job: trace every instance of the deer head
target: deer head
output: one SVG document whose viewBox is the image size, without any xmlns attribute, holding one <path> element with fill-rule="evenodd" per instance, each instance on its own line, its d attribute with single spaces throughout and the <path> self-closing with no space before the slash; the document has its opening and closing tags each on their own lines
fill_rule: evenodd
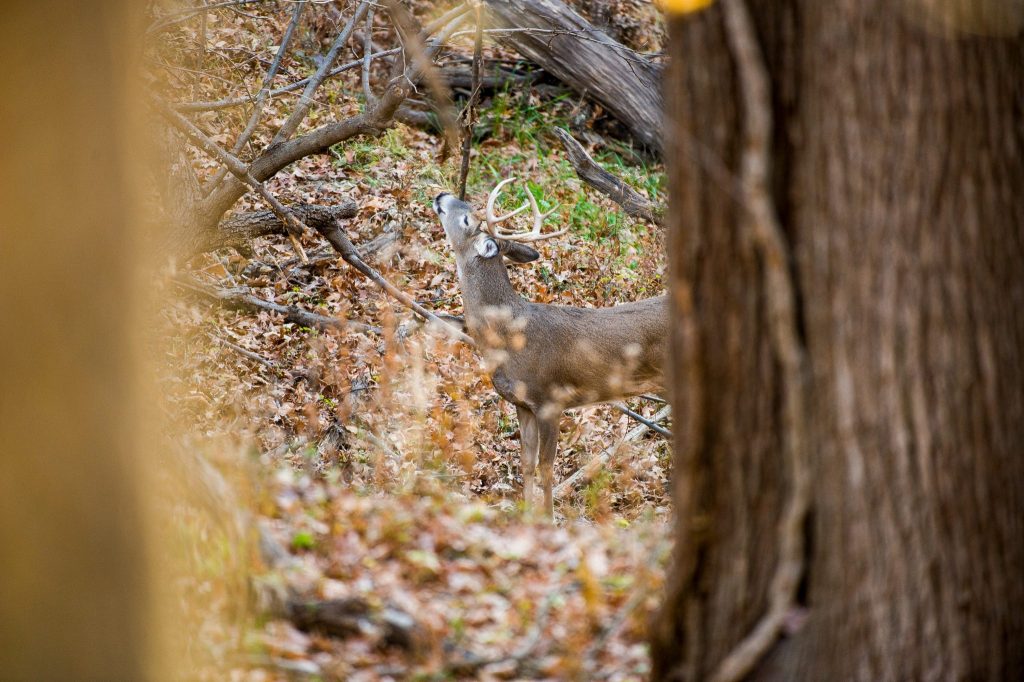
<svg viewBox="0 0 1024 682">
<path fill-rule="evenodd" d="M 485 220 L 480 220 L 471 206 L 448 193 L 441 193 L 434 199 L 433 206 L 440 219 L 450 242 L 460 263 L 473 257 L 488 259 L 495 258 L 499 253 L 515 263 L 526 263 L 537 259 L 540 253 L 524 244 L 560 236 L 566 233 L 567 229 L 545 234 L 541 232 L 543 221 L 557 210 L 557 205 L 546 213 L 541 213 L 533 194 L 527 191 L 528 202 L 511 212 L 502 216 L 495 216 L 494 205 L 504 186 L 516 180 L 510 177 L 497 185 L 490 194 L 486 203 Z M 533 208 L 534 220 L 532 230 L 519 232 L 504 230 L 500 225 L 528 208 Z"/>
</svg>

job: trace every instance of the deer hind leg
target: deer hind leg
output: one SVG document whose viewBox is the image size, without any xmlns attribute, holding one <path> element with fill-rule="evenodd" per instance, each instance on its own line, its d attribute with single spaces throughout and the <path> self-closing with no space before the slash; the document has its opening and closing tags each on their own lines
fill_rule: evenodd
<svg viewBox="0 0 1024 682">
<path fill-rule="evenodd" d="M 517 414 L 520 426 L 521 442 L 521 468 L 523 479 L 523 498 L 527 509 L 532 506 L 534 499 L 534 477 L 538 459 L 539 438 L 537 425 L 538 421 L 533 412 L 527 408 L 517 406 Z"/>
<path fill-rule="evenodd" d="M 552 418 L 545 419 L 537 418 L 537 422 L 539 437 L 539 465 L 541 481 L 544 493 L 544 508 L 546 516 L 549 520 L 553 519 L 553 492 L 552 488 L 553 466 L 557 449 L 559 433 L 559 424 L 560 412 Z"/>
</svg>

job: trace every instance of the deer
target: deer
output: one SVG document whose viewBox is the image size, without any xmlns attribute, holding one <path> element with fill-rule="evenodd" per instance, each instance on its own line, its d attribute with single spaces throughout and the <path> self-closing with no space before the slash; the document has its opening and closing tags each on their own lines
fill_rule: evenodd
<svg viewBox="0 0 1024 682">
<path fill-rule="evenodd" d="M 541 254 L 530 245 L 566 234 L 568 229 L 542 232 L 542 224 L 559 206 L 542 214 L 531 191 L 526 191 L 528 202 L 503 216 L 495 215 L 495 202 L 505 186 L 517 179 L 511 176 L 497 184 L 487 198 L 484 219 L 480 219 L 471 205 L 444 191 L 432 202 L 455 258 L 458 280 L 463 299 L 466 330 L 482 354 L 496 393 L 515 406 L 520 428 L 523 498 L 528 511 L 534 502 L 534 476 L 539 467 L 546 519 L 553 520 L 552 476 L 558 443 L 560 417 L 565 410 L 659 390 L 663 383 L 669 317 L 667 295 L 601 308 L 589 308 L 529 302 L 512 287 L 505 262 L 524 264 L 537 260 Z M 518 231 L 501 225 L 530 207 L 533 213 L 532 228 Z"/>
</svg>

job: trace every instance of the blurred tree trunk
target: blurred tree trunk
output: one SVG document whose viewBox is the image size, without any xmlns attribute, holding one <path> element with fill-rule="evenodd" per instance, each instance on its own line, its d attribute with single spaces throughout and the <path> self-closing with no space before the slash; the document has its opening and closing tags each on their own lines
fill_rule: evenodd
<svg viewBox="0 0 1024 682">
<path fill-rule="evenodd" d="M 89 3 L 55 0 L 28 0 L 6 4 L 0 15 L 0 84 L 0 128 L 6 133 L 0 160 L 0 205 L 3 209 L 0 249 L 0 604 L 0 678 L 14 680 L 148 680 L 153 638 L 146 564 L 143 501 L 138 489 L 139 446 L 131 344 L 135 300 L 130 274 L 137 261 L 136 234 L 126 213 L 131 175 L 124 163 L 129 133 L 124 94 L 130 60 L 129 30 L 122 2 Z"/>
<path fill-rule="evenodd" d="M 749 2 L 771 89 L 770 194 L 779 216 L 786 256 L 773 264 L 750 236 L 750 217 L 738 196 L 746 112 L 741 75 L 722 0 L 704 12 L 671 19 L 665 154 L 670 163 L 670 278 L 676 309 L 671 375 L 677 419 L 675 477 L 678 540 L 664 605 L 656 620 L 652 653 L 655 679 L 708 679 L 766 613 L 779 554 L 779 526 L 794 485 L 786 452 L 794 435 L 804 442 L 812 484 L 803 581 L 782 633 L 751 670 L 754 679 L 809 680 L 1018 679 L 1024 670 L 1024 264 L 1024 42 L 1019 38 L 955 34 L 906 9 L 930 4 L 826 0 Z M 795 288 L 796 315 L 791 324 L 807 367 L 797 382 L 806 400 L 799 433 L 783 413 L 788 369 L 777 360 L 766 269 L 781 265 Z M 1017 33 L 1021 26 L 983 20 L 960 27 Z"/>
</svg>

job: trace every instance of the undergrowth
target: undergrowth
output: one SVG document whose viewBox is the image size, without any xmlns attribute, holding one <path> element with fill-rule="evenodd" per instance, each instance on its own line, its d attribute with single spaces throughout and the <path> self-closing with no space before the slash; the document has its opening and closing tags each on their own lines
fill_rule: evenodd
<svg viewBox="0 0 1024 682">
<path fill-rule="evenodd" d="M 215 680 L 226 666 L 237 679 L 278 679 L 298 671 L 328 679 L 439 678 L 454 650 L 496 656 L 521 644 L 535 625 L 557 632 L 537 654 L 536 676 L 582 676 L 580 654 L 637 589 L 651 592 L 594 659 L 611 679 L 640 679 L 646 674 L 645 623 L 661 578 L 661 562 L 650 562 L 668 520 L 668 449 L 656 436 L 620 448 L 609 467 L 557 504 L 560 526 L 537 524 L 520 502 L 519 437 L 514 409 L 496 396 L 475 352 L 424 330 L 409 313 L 337 259 L 306 268 L 297 262 L 286 239 L 257 239 L 248 253 L 225 249 L 184 264 L 184 273 L 214 287 L 246 287 L 254 296 L 380 327 L 383 333 L 313 330 L 268 314 L 225 310 L 187 297 L 171 297 L 163 311 L 169 369 L 164 379 L 166 409 L 177 423 L 183 448 L 202 454 L 227 480 L 239 504 L 289 555 L 283 566 L 267 566 L 254 546 L 186 504 L 177 511 L 177 536 L 188 569 L 179 587 L 183 597 L 205 595 L 185 638 L 205 677 Z M 506 209 L 521 204 L 529 190 L 544 210 L 559 206 L 549 223 L 569 226 L 568 235 L 542 246 L 541 261 L 511 270 L 514 287 L 531 301 L 602 307 L 662 293 L 663 245 L 659 229 L 627 217 L 616 205 L 579 181 L 550 128 L 574 125 L 580 100 L 572 95 L 545 99 L 528 90 L 489 96 L 479 114 L 487 126 L 474 145 L 467 198 L 480 208 L 492 186 L 507 176 L 519 177 L 502 198 Z M 439 190 L 455 190 L 460 159 L 441 156 L 441 141 L 430 133 L 399 124 L 379 137 L 357 139 L 295 164 L 266 184 L 286 204 L 299 201 L 327 205 L 355 199 L 360 212 L 343 226 L 357 247 L 393 234 L 369 259 L 381 273 L 435 312 L 462 313 L 453 259 L 429 203 Z M 270 609 L 258 608 L 255 616 L 241 608 L 253 579 L 324 599 L 358 596 L 377 608 L 389 604 L 416 617 L 424 632 L 422 647 L 398 650 L 370 632 L 340 640 L 298 630 Z M 555 481 L 561 480 L 607 448 L 617 448 L 632 422 L 606 405 L 570 411 L 562 421 Z M 594 158 L 654 200 L 664 183 L 661 165 L 637 163 L 637 155 L 598 146 Z M 318 120 L 349 115 L 361 107 L 357 74 L 327 82 L 318 95 Z M 204 113 L 203 126 L 239 130 L 243 111 Z M 301 239 L 310 255 L 328 252 L 317 234 Z M 202 177 L 216 172 L 215 164 L 196 154 L 193 163 Z M 547 621 L 537 624 L 541 604 L 553 598 L 559 604 Z M 279 120 L 292 102 L 274 100 L 267 117 Z M 635 398 L 629 406 L 649 416 L 659 407 Z M 236 210 L 264 208 L 249 195 Z M 273 131 L 260 127 L 256 136 L 265 141 Z"/>
</svg>

